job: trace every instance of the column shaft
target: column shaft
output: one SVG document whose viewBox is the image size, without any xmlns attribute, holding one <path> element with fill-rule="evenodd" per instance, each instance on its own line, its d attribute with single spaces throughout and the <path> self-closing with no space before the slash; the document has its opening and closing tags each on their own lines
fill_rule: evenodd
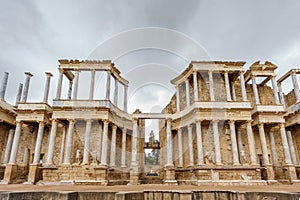
<svg viewBox="0 0 300 200">
<path fill-rule="evenodd" d="M 25 72 L 26 77 L 25 82 L 24 89 L 22 97 L 22 102 L 26 102 L 27 100 L 29 90 L 30 80 L 30 79 L 33 75 L 28 72 Z"/>
<path fill-rule="evenodd" d="M 259 131 L 260 139 L 262 151 L 263 160 L 264 164 L 268 165 L 269 164 L 270 164 L 268 155 L 268 151 L 266 139 L 265 134 L 264 128 L 264 124 L 260 124 L 258 125 Z"/>
<path fill-rule="evenodd" d="M 178 158 L 178 163 L 179 167 L 182 167 L 183 165 L 183 153 L 182 138 L 182 130 L 180 127 L 177 132 L 178 136 L 178 155 L 179 153 Z"/>
<path fill-rule="evenodd" d="M 270 143 L 272 155 L 273 163 L 274 165 L 278 165 L 278 157 L 276 147 L 275 140 L 273 132 L 269 132 L 270 139 Z"/>
<path fill-rule="evenodd" d="M 221 161 L 221 155 L 220 146 L 218 125 L 218 121 L 212 121 L 213 125 L 213 134 L 214 142 L 215 156 L 215 160 L 217 165 L 222 164 Z"/>
<path fill-rule="evenodd" d="M 286 133 L 284 124 L 282 123 L 278 126 L 280 126 L 280 132 L 282 141 L 283 151 L 284 149 L 285 164 L 292 164 L 290 152 L 290 148 L 289 147 Z"/>
<path fill-rule="evenodd" d="M 107 72 L 107 76 L 106 87 L 106 100 L 110 100 L 110 84 L 111 74 L 108 70 Z"/>
<path fill-rule="evenodd" d="M 23 84 L 21 82 L 19 85 L 18 92 L 16 98 L 15 106 L 16 105 L 17 106 L 21 99 L 22 92 L 23 88 Z"/>
<path fill-rule="evenodd" d="M 276 84 L 275 77 L 272 77 L 271 81 L 272 83 L 272 87 L 273 89 L 275 102 L 277 105 L 280 104 L 279 99 L 278 92 L 278 88 Z"/>
<path fill-rule="evenodd" d="M 131 154 L 132 154 L 131 164 L 132 168 L 133 166 L 137 166 L 139 164 L 137 163 L 138 151 L 137 153 L 138 147 L 138 120 L 136 119 L 134 119 L 133 122 L 132 139 L 132 150 Z"/>
<path fill-rule="evenodd" d="M 7 163 L 9 160 L 10 155 L 13 141 L 14 133 L 15 132 L 12 128 L 11 130 L 10 128 L 9 133 L 6 146 L 3 160 L 3 164 L 7 164 Z"/>
<path fill-rule="evenodd" d="M 203 165 L 204 164 L 203 157 L 203 150 L 202 135 L 201 121 L 197 121 L 196 124 L 196 129 L 197 143 L 197 147 L 198 163 L 196 164 L 200 165 Z"/>
<path fill-rule="evenodd" d="M 40 156 L 42 144 L 43 137 L 44 131 L 44 122 L 39 122 L 39 126 L 36 140 L 35 150 L 34 155 L 33 164 L 39 164 L 40 162 Z"/>
<path fill-rule="evenodd" d="M 43 102 L 46 103 L 48 102 L 49 90 L 50 86 L 50 82 L 51 78 L 53 75 L 51 73 L 47 72 L 46 73 L 46 78 L 47 76 L 46 80 L 44 92 L 44 95 Z"/>
<path fill-rule="evenodd" d="M 178 113 L 180 110 L 180 96 L 179 89 L 179 85 L 176 85 L 176 108 Z"/>
<path fill-rule="evenodd" d="M 190 95 L 189 84 L 189 80 L 186 80 L 185 82 L 186 88 L 185 86 L 186 90 L 186 105 L 187 107 L 190 106 Z"/>
<path fill-rule="evenodd" d="M 21 131 L 22 123 L 18 121 L 16 122 L 16 126 L 15 135 L 13 141 L 11 153 L 9 161 L 9 163 L 14 164 L 16 163 L 16 160 L 19 146 L 19 142 L 21 134 Z"/>
<path fill-rule="evenodd" d="M 234 121 L 229 121 L 230 128 L 230 132 L 232 147 L 232 151 L 233 163 L 234 165 L 238 165 L 240 164 L 239 160 L 237 144 L 236 136 L 235 123 Z"/>
<path fill-rule="evenodd" d="M 300 101 L 300 95 L 299 86 L 297 78 L 296 73 L 292 73 L 292 75 L 291 75 L 294 88 L 294 90 L 297 102 L 298 101 Z"/>
<path fill-rule="evenodd" d="M 107 166 L 107 150 L 108 134 L 108 126 L 109 122 L 105 120 L 103 122 L 103 131 L 102 144 L 101 159 L 101 165 L 106 166 Z"/>
<path fill-rule="evenodd" d="M 285 107 L 284 93 L 283 92 L 281 84 L 278 84 L 279 94 L 281 104 Z"/>
<path fill-rule="evenodd" d="M 211 101 L 215 101 L 214 87 L 213 76 L 213 72 L 211 71 L 208 72 L 209 78 L 209 83 L 210 95 L 210 99 Z"/>
<path fill-rule="evenodd" d="M 246 90 L 244 77 L 243 72 L 240 72 L 240 80 L 242 95 L 242 99 L 243 101 L 247 101 L 247 94 Z"/>
<path fill-rule="evenodd" d="M 128 107 L 127 103 L 128 101 L 128 86 L 124 86 L 124 111 L 126 111 L 127 113 Z"/>
<path fill-rule="evenodd" d="M 290 150 L 290 154 L 292 159 L 292 163 L 296 165 L 298 164 L 297 157 L 296 158 L 296 153 L 294 145 L 291 131 L 287 131 L 287 135 L 288 143 Z"/>
<path fill-rule="evenodd" d="M 256 77 L 254 76 L 252 76 L 252 83 L 254 95 L 255 100 L 255 104 L 260 104 L 260 102 L 258 90 L 256 82 Z"/>
<path fill-rule="evenodd" d="M 112 128 L 112 134 L 111 145 L 110 164 L 112 166 L 116 166 L 116 136 L 117 126 L 113 125 Z"/>
<path fill-rule="evenodd" d="M 53 164 L 53 160 L 54 150 L 56 135 L 57 127 L 57 121 L 58 120 L 54 119 L 52 121 L 51 133 L 50 134 L 48 146 L 47 151 L 47 155 L 45 163 L 48 164 Z"/>
<path fill-rule="evenodd" d="M 90 148 L 91 131 L 92 125 L 92 120 L 87 120 L 86 123 L 86 128 L 85 137 L 84 148 L 83 163 L 81 164 L 87 164 L 88 166 L 89 162 Z"/>
<path fill-rule="evenodd" d="M 102 146 L 103 134 L 103 124 L 101 123 L 99 123 L 99 146 L 97 158 L 98 161 L 101 162 Z"/>
<path fill-rule="evenodd" d="M 233 82 L 231 87 L 232 91 L 232 99 L 233 101 L 237 101 L 236 97 L 236 93 L 234 84 Z"/>
<path fill-rule="evenodd" d="M 122 145 L 121 149 L 122 147 L 121 158 L 121 167 L 126 167 L 126 134 L 127 130 L 128 129 L 124 128 L 122 130 Z"/>
<path fill-rule="evenodd" d="M 75 71 L 74 84 L 73 95 L 72 99 L 75 100 L 77 99 L 78 91 L 79 77 L 79 71 L 77 70 Z"/>
<path fill-rule="evenodd" d="M 67 133 L 66 129 L 68 128 L 64 127 L 63 129 L 62 138 L 61 146 L 60 155 L 60 159 L 59 164 L 62 164 L 64 160 L 64 151 L 65 145 L 66 131 Z"/>
<path fill-rule="evenodd" d="M 63 82 L 63 70 L 61 69 L 59 69 L 59 73 L 58 82 L 57 86 L 56 99 L 61 99 L 62 84 Z"/>
<path fill-rule="evenodd" d="M 197 102 L 199 100 L 198 89 L 198 84 L 197 71 L 194 71 L 193 74 L 193 78 L 194 92 L 194 102 Z"/>
<path fill-rule="evenodd" d="M 71 164 L 71 158 L 73 143 L 73 137 L 74 127 L 75 121 L 71 119 L 70 121 L 69 119 L 69 125 L 66 144 L 66 149 L 64 161 L 64 164 Z"/>
<path fill-rule="evenodd" d="M 256 165 L 257 163 L 257 154 L 256 152 L 255 141 L 252 128 L 251 121 L 247 121 L 246 128 L 247 126 L 247 136 L 249 148 L 250 160 L 250 161 L 252 165 Z"/>
<path fill-rule="evenodd" d="M 68 96 L 66 97 L 70 100 L 72 96 L 72 92 L 73 82 L 71 79 L 69 82 L 68 95 L 67 93 Z"/>
<path fill-rule="evenodd" d="M 194 161 L 193 146 L 193 140 L 192 129 L 192 125 L 188 125 L 188 142 L 189 146 L 188 144 L 189 148 L 188 146 L 189 150 L 189 166 L 193 166 L 194 165 Z"/>
<path fill-rule="evenodd" d="M 114 94 L 114 103 L 117 107 L 118 105 L 118 81 L 116 77 L 115 79 Z"/>
<path fill-rule="evenodd" d="M 5 95 L 7 86 L 9 73 L 7 72 L 5 72 L 4 75 L 1 86 L 0 95 L 0 99 L 4 100 L 5 99 Z"/>
<path fill-rule="evenodd" d="M 90 87 L 89 96 L 89 100 L 93 100 L 94 98 L 94 87 L 95 83 L 94 85 L 95 79 L 95 75 L 96 71 L 94 70 L 91 71 Z"/>
<path fill-rule="evenodd" d="M 171 120 L 169 119 L 167 119 L 166 131 L 167 133 L 166 132 L 167 138 L 167 166 L 173 166 L 173 158 L 172 154 L 173 152 L 172 143 L 172 139 L 171 124 Z"/>
<path fill-rule="evenodd" d="M 225 85 L 226 93 L 227 101 L 232 101 L 230 89 L 230 84 L 229 80 L 228 71 L 225 71 L 224 73 Z"/>
</svg>

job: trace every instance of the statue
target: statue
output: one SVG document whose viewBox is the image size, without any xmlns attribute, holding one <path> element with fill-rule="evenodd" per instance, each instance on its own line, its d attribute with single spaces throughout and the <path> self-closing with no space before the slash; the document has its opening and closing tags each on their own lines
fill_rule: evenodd
<svg viewBox="0 0 300 200">
<path fill-rule="evenodd" d="M 243 166 L 245 163 L 245 152 L 246 151 L 242 150 L 240 152 L 240 161 Z"/>
<path fill-rule="evenodd" d="M 150 133 L 149 140 L 150 146 L 154 146 L 153 145 L 155 142 L 154 133 L 152 129 Z"/>
<path fill-rule="evenodd" d="M 205 165 L 206 164 L 214 164 L 215 162 L 215 156 L 214 151 L 207 151 L 204 156 Z"/>
<path fill-rule="evenodd" d="M 92 151 L 92 164 L 95 165 L 97 164 L 97 151 Z"/>
<path fill-rule="evenodd" d="M 79 164 L 80 164 L 81 160 L 81 152 L 78 148 L 76 151 L 75 160 L 76 158 L 76 163 Z"/>
</svg>

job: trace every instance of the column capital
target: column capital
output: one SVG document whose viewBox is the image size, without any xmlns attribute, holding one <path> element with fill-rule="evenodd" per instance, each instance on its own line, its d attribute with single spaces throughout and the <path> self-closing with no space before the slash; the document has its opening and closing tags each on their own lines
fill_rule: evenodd
<svg viewBox="0 0 300 200">
<path fill-rule="evenodd" d="M 124 132 L 127 133 L 127 128 L 123 127 L 122 130 L 123 134 Z"/>
<path fill-rule="evenodd" d="M 102 123 L 108 125 L 109 123 L 110 122 L 106 119 L 102 120 L 104 122 Z"/>
<path fill-rule="evenodd" d="M 86 123 L 90 123 L 90 125 L 93 121 L 93 119 L 86 119 Z"/>
<path fill-rule="evenodd" d="M 234 124 L 235 122 L 235 120 L 228 120 L 228 124 Z"/>
<path fill-rule="evenodd" d="M 58 68 L 60 74 L 61 74 L 65 71 L 64 70 L 63 68 Z"/>
<path fill-rule="evenodd" d="M 49 77 L 53 77 L 52 73 L 48 72 L 45 72 L 46 76 Z"/>
<path fill-rule="evenodd" d="M 32 77 L 33 75 L 29 72 L 25 72 L 25 75 L 28 77 Z"/>
<path fill-rule="evenodd" d="M 40 120 L 36 121 L 39 125 L 39 126 L 43 126 L 47 123 L 43 121 L 38 121 Z"/>
<path fill-rule="evenodd" d="M 279 122 L 279 127 L 282 128 L 282 127 L 285 128 L 285 124 L 287 124 L 285 122 L 281 122 L 280 124 Z"/>
<path fill-rule="evenodd" d="M 113 131 L 115 129 L 116 130 L 117 129 L 117 125 L 113 124 L 112 127 Z"/>
<path fill-rule="evenodd" d="M 246 120 L 246 123 L 248 123 L 252 124 L 253 120 Z"/>
<path fill-rule="evenodd" d="M 229 70 L 227 69 L 226 69 L 222 71 L 224 74 L 228 74 Z"/>
<path fill-rule="evenodd" d="M 166 121 L 168 123 L 172 123 L 172 119 L 171 118 L 167 118 Z"/>
<path fill-rule="evenodd" d="M 182 132 L 182 128 L 181 127 L 176 129 L 178 133 L 179 132 Z"/>
<path fill-rule="evenodd" d="M 187 126 L 188 129 L 192 129 L 192 124 L 190 124 L 188 125 Z"/>
<path fill-rule="evenodd" d="M 75 120 L 73 119 L 68 119 L 68 120 L 70 124 L 74 124 L 75 122 Z"/>
<path fill-rule="evenodd" d="M 57 124 L 58 121 L 58 119 L 54 118 L 53 118 L 52 117 L 51 122 L 56 122 Z"/>
<path fill-rule="evenodd" d="M 258 126 L 259 128 L 263 128 L 264 127 L 264 123 L 259 123 Z"/>
<path fill-rule="evenodd" d="M 212 120 L 212 123 L 217 123 L 221 120 L 218 119 L 214 120 L 216 119 Z"/>
<path fill-rule="evenodd" d="M 132 121 L 134 123 L 138 123 L 138 118 L 133 118 Z"/>
<path fill-rule="evenodd" d="M 291 73 L 291 75 L 296 75 L 297 74 L 295 70 L 292 70 Z"/>
<path fill-rule="evenodd" d="M 244 70 L 240 70 L 239 73 L 239 75 L 243 75 L 244 74 Z"/>
<path fill-rule="evenodd" d="M 251 75 L 251 79 L 255 79 L 256 77 L 256 75 Z"/>
<path fill-rule="evenodd" d="M 195 124 L 200 123 L 200 124 L 205 120 L 200 119 L 196 119 L 198 120 L 195 120 L 194 124 L 195 122 Z"/>
</svg>

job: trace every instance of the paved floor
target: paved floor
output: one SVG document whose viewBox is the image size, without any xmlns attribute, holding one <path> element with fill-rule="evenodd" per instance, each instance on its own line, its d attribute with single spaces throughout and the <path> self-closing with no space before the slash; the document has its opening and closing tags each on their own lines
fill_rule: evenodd
<svg viewBox="0 0 300 200">
<path fill-rule="evenodd" d="M 257 186 L 233 186 L 229 187 L 229 186 L 224 187 L 220 186 L 201 186 L 183 185 L 177 186 L 155 185 L 146 185 L 124 186 L 103 186 L 73 185 L 58 185 L 44 186 L 30 185 L 15 184 L 11 185 L 0 185 L 0 191 L 83 191 L 81 192 L 88 191 L 95 191 L 99 192 L 104 191 L 132 191 L 155 190 L 205 190 L 203 191 L 212 190 L 218 191 L 223 190 L 239 191 L 241 192 L 245 191 L 268 192 L 300 192 L 300 185 L 279 185 Z"/>
</svg>

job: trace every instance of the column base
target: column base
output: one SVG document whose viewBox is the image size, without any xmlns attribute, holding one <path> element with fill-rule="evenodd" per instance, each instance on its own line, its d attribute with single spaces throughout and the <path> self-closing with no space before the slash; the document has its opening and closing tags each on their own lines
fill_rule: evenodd
<svg viewBox="0 0 300 200">
<path fill-rule="evenodd" d="M 41 173 L 40 164 L 31 164 L 29 167 L 28 181 L 27 183 L 35 184 L 37 182 L 41 179 Z"/>
<path fill-rule="evenodd" d="M 165 183 L 163 184 L 172 185 L 177 185 L 177 181 L 175 179 L 175 167 L 173 166 L 167 166 L 164 168 L 165 172 L 165 178 L 163 182 Z"/>
<path fill-rule="evenodd" d="M 128 185 L 136 185 L 140 184 L 141 180 L 140 182 L 140 173 L 138 171 L 134 170 L 130 170 L 130 183 L 129 181 Z"/>
<path fill-rule="evenodd" d="M 297 180 L 297 176 L 295 166 L 291 165 L 287 165 L 285 167 L 286 173 L 286 177 L 289 181 L 290 182 L 294 182 L 292 181 Z"/>
<path fill-rule="evenodd" d="M 275 179 L 274 170 L 272 165 L 265 165 L 266 171 L 266 177 L 265 177 L 269 183 L 269 181 L 274 181 Z"/>
<path fill-rule="evenodd" d="M 13 182 L 13 179 L 14 181 L 17 177 L 17 166 L 18 168 L 17 164 L 13 164 L 9 163 L 10 164 L 7 164 L 5 169 L 3 181 L 2 182 L 9 184 Z"/>
</svg>

